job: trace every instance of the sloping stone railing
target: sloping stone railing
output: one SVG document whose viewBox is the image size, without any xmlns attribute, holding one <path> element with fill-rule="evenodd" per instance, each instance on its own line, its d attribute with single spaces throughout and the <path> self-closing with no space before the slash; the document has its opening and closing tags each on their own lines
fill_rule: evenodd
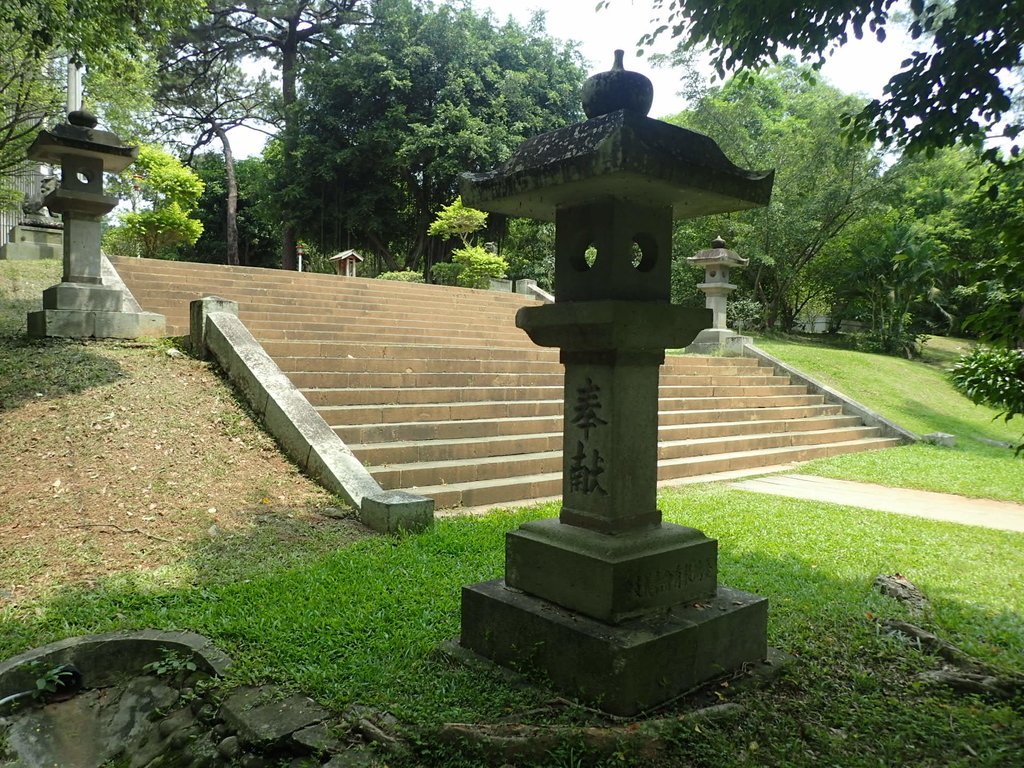
<svg viewBox="0 0 1024 768">
<path fill-rule="evenodd" d="M 920 437 L 836 390 L 816 380 L 748 342 L 743 344 L 740 351 L 741 356 L 754 357 L 764 364 L 774 367 L 777 372 L 790 377 L 793 382 L 806 386 L 809 392 L 822 395 L 826 401 L 842 406 L 844 413 L 860 417 L 865 425 L 879 428 L 886 436 L 898 438 L 908 443 L 920 441 Z"/>
<path fill-rule="evenodd" d="M 262 419 L 266 427 L 286 452 L 307 474 L 333 492 L 338 493 L 357 509 L 362 522 L 377 531 L 422 530 L 433 521 L 434 499 L 399 491 L 384 490 L 334 431 L 295 387 L 239 319 L 237 302 L 215 297 L 207 297 L 190 303 L 190 333 L 193 352 L 201 359 L 214 358 Z"/>
</svg>

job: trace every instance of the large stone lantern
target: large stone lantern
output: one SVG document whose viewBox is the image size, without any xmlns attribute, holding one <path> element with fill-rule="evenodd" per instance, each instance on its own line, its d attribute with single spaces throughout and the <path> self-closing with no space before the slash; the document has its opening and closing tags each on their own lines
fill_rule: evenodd
<svg viewBox="0 0 1024 768">
<path fill-rule="evenodd" d="M 747 172 L 732 164 L 709 137 L 645 117 L 651 102 L 650 80 L 622 69 L 622 52 L 617 50 L 614 70 L 592 77 L 583 90 L 588 121 L 530 139 L 496 172 L 463 176 L 462 197 L 466 204 L 490 212 L 555 221 L 555 303 L 520 309 L 516 322 L 540 346 L 560 347 L 564 367 L 563 504 L 558 518 L 528 522 L 507 536 L 505 579 L 463 587 L 461 646 L 506 666 L 535 669 L 558 687 L 615 714 L 630 715 L 663 702 L 705 680 L 766 656 L 767 600 L 717 584 L 717 543 L 696 529 L 663 522 L 656 498 L 658 443 L 658 380 L 665 349 L 683 347 L 711 323 L 711 311 L 682 309 L 669 303 L 672 220 L 764 206 L 769 201 L 773 174 Z"/>
<path fill-rule="evenodd" d="M 35 337 L 58 336 L 64 337 L 127 338 L 163 335 L 165 323 L 164 316 L 151 313 L 123 311 L 123 290 L 103 284 L 100 244 L 102 217 L 117 205 L 117 198 L 103 194 L 103 174 L 121 172 L 134 161 L 138 151 L 136 147 L 125 146 L 114 133 L 96 128 L 97 119 L 86 111 L 76 110 L 69 113 L 67 122 L 40 132 L 29 149 L 28 158 L 61 166 L 61 178 L 59 187 L 45 197 L 44 202 L 49 209 L 63 214 L 63 281 L 43 291 L 43 309 L 28 314 L 28 334 Z"/>
<path fill-rule="evenodd" d="M 728 296 L 736 289 L 736 285 L 730 282 L 730 271 L 748 265 L 749 259 L 742 257 L 734 251 L 728 249 L 724 240 L 719 237 L 712 242 L 710 248 L 701 250 L 686 260 L 689 264 L 705 269 L 704 281 L 696 286 L 703 291 L 706 297 L 705 306 L 713 312 L 712 326 L 701 331 L 687 348 L 688 352 L 703 353 L 713 352 L 725 349 L 749 339 L 741 336 L 727 327 L 727 308 Z"/>
</svg>

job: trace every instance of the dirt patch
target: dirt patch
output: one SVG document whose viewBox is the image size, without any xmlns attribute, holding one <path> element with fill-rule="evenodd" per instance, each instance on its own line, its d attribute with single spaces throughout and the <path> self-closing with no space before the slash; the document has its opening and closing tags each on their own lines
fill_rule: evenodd
<svg viewBox="0 0 1024 768">
<path fill-rule="evenodd" d="M 336 515 L 341 502 L 303 475 L 285 458 L 210 364 L 172 353 L 168 342 L 25 342 L 21 330 L 8 322 L 0 331 L 0 473 L 0 604 L 21 603 L 63 584 L 90 584 L 111 573 L 151 569 L 176 562 L 199 539 L 216 538 L 265 524 L 269 516 L 315 527 L 329 523 L 324 511 Z M 20 310 L 9 292 L 5 298 L 10 319 Z M 345 521 L 355 538 L 365 534 L 360 526 Z"/>
</svg>

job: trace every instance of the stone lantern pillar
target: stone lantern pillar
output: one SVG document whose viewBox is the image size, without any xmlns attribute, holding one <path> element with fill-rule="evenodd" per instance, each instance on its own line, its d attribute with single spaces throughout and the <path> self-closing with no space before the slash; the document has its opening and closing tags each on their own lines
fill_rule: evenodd
<svg viewBox="0 0 1024 768">
<path fill-rule="evenodd" d="M 512 216 L 555 221 L 555 303 L 521 309 L 516 321 L 538 345 L 559 347 L 564 368 L 563 501 L 559 518 L 528 522 L 507 536 L 505 579 L 463 587 L 461 646 L 501 664 L 537 670 L 557 687 L 615 714 L 631 715 L 663 702 L 705 680 L 766 656 L 767 600 L 717 584 L 717 543 L 695 529 L 663 522 L 656 498 L 658 443 L 658 381 L 665 348 L 684 346 L 711 323 L 711 311 L 683 309 L 670 303 L 671 220 L 767 205 L 773 175 L 746 172 L 733 165 L 708 137 L 645 117 L 653 95 L 648 78 L 622 69 L 622 51 L 616 51 L 616 68 L 590 79 L 583 88 L 587 121 L 528 140 L 497 172 L 464 175 L 461 195 L 468 206 Z"/>
<path fill-rule="evenodd" d="M 727 306 L 728 296 L 737 288 L 735 284 L 730 283 L 730 269 L 745 267 L 750 260 L 742 257 L 734 251 L 727 249 L 725 241 L 719 237 L 712 242 L 710 248 L 699 251 L 694 256 L 687 258 L 688 263 L 705 269 L 704 282 L 697 285 L 706 295 L 706 307 L 713 312 L 712 324 L 710 328 L 702 330 L 687 348 L 687 352 L 704 353 L 713 352 L 742 343 L 746 338 L 727 328 Z"/>
<path fill-rule="evenodd" d="M 96 128 L 96 117 L 79 109 L 68 114 L 68 122 L 40 132 L 28 150 L 28 158 L 62 166 L 60 185 L 43 199 L 47 207 L 63 215 L 63 281 L 43 291 L 43 310 L 28 313 L 28 334 L 34 337 L 58 336 L 63 337 L 128 338 L 163 335 L 165 318 L 159 314 L 122 311 L 123 292 L 119 288 L 102 285 L 101 218 L 116 206 L 118 200 L 103 193 L 103 174 L 119 172 L 134 162 L 138 151 L 136 147 L 125 146 L 115 134 Z"/>
</svg>

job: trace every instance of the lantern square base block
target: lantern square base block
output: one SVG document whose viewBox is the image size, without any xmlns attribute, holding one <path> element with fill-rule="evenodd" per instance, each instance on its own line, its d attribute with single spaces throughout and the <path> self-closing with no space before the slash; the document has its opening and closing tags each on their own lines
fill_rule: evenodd
<svg viewBox="0 0 1024 768">
<path fill-rule="evenodd" d="M 508 588 L 501 579 L 463 587 L 460 646 L 499 664 L 527 673 L 542 674 L 552 686 L 614 715 L 631 716 L 664 703 L 711 679 L 767 658 L 767 599 L 720 585 L 714 598 L 658 612 L 613 626 L 562 608 L 556 604 Z"/>
<path fill-rule="evenodd" d="M 561 523 L 556 518 L 526 522 L 506 537 L 506 586 L 543 598 L 600 621 L 618 623 L 656 610 L 715 597 L 717 584 L 717 542 L 695 529 L 669 524 L 612 536 Z"/>
</svg>

